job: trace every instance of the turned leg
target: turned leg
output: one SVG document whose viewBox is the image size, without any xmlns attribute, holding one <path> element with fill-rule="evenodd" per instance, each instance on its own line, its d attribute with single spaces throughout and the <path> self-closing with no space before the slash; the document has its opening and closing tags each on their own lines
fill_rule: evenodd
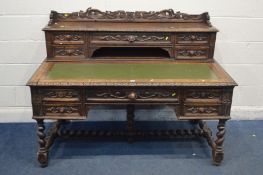
<svg viewBox="0 0 263 175">
<path fill-rule="evenodd" d="M 37 157 L 39 162 L 42 167 L 44 167 L 48 165 L 48 151 L 46 147 L 46 142 L 45 137 L 46 139 L 45 131 L 44 120 L 42 119 L 38 119 L 36 120 L 37 122 L 37 132 L 39 147 L 37 154 Z"/>
<path fill-rule="evenodd" d="M 219 120 L 217 127 L 218 131 L 216 134 L 216 138 L 217 137 L 214 143 L 215 144 L 214 147 L 212 154 L 213 154 L 213 161 L 215 165 L 220 165 L 220 164 L 222 161 L 224 157 L 224 151 L 223 146 L 225 131 L 225 126 L 226 120 Z"/>
<path fill-rule="evenodd" d="M 134 116 L 135 118 L 134 112 L 135 108 L 134 105 L 127 105 L 127 138 L 129 143 L 132 143 L 133 142 L 133 138 L 135 130 L 134 125 Z"/>
</svg>

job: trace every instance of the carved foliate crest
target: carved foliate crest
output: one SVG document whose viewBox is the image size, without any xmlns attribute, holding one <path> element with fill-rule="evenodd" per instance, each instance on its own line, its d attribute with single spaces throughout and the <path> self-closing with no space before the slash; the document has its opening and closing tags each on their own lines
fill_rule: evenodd
<svg viewBox="0 0 263 175">
<path fill-rule="evenodd" d="M 138 22 L 143 21 L 143 22 L 148 21 L 153 22 L 155 21 L 160 22 L 164 21 L 177 22 L 175 21 L 182 22 L 204 22 L 209 26 L 211 26 L 210 19 L 210 18 L 207 12 L 199 15 L 192 15 L 184 13 L 179 12 L 175 12 L 171 9 L 167 9 L 159 11 L 143 11 L 127 12 L 122 10 L 114 11 L 106 11 L 104 12 L 97 9 L 94 9 L 90 7 L 85 12 L 83 11 L 76 12 L 70 13 L 59 13 L 55 11 L 51 11 L 49 25 L 51 25 L 59 21 L 114 21 L 134 21 Z"/>
</svg>

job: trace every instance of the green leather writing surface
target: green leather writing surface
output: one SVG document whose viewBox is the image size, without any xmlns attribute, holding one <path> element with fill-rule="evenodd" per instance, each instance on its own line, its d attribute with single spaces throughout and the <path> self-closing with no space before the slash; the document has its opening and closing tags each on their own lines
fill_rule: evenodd
<svg viewBox="0 0 263 175">
<path fill-rule="evenodd" d="M 208 64 L 195 64 L 183 63 L 175 64 L 163 63 L 159 64 L 157 63 L 153 63 L 145 64 L 147 63 L 140 64 L 124 63 L 126 64 L 110 63 L 69 63 L 71 64 L 63 63 L 56 63 L 51 69 L 48 74 L 46 78 L 51 80 L 66 79 L 115 79 L 122 80 L 155 79 L 199 79 L 214 80 L 218 79 L 218 78 L 214 71 L 210 68 Z"/>
</svg>

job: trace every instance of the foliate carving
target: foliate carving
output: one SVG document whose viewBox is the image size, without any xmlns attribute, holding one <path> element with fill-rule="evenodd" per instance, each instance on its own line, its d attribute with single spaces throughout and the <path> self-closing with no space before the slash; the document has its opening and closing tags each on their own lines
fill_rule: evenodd
<svg viewBox="0 0 263 175">
<path fill-rule="evenodd" d="M 65 114 L 65 113 L 67 114 L 78 113 L 79 109 L 75 107 L 69 106 L 49 106 L 51 107 L 47 107 L 46 110 L 47 113 L 58 114 Z"/>
<path fill-rule="evenodd" d="M 175 91 L 165 92 L 157 92 L 151 91 L 153 92 L 149 91 L 141 91 L 138 95 L 138 97 L 143 99 L 156 98 L 169 98 L 167 97 L 173 98 L 177 97 L 177 93 Z"/>
<path fill-rule="evenodd" d="M 172 21 L 191 21 L 204 22 L 211 26 L 210 21 L 209 23 L 210 18 L 207 12 L 199 15 L 191 15 L 184 13 L 179 12 L 175 12 L 171 9 L 168 9 L 155 12 L 156 11 L 148 11 L 150 12 L 142 11 L 128 12 L 120 10 L 118 11 L 107 11 L 103 12 L 97 9 L 89 8 L 84 12 L 82 11 L 70 13 L 59 13 L 55 11 L 51 11 L 49 25 L 51 25 L 58 21 L 75 20 L 95 20 L 122 21 L 161 21 L 165 20 Z"/>
<path fill-rule="evenodd" d="M 217 113 L 218 111 L 219 110 L 215 107 L 189 107 L 185 110 L 189 113 L 196 114 L 206 114 Z"/>
<path fill-rule="evenodd" d="M 200 99 L 212 99 L 217 98 L 221 95 L 217 92 L 209 91 L 191 91 L 187 94 L 187 98 Z"/>
<path fill-rule="evenodd" d="M 108 98 L 112 98 L 123 99 L 128 97 L 128 95 L 124 92 L 117 91 L 115 92 L 104 92 L 95 94 L 96 97 Z"/>
<path fill-rule="evenodd" d="M 206 51 L 202 50 L 178 50 L 177 55 L 179 56 L 188 57 L 186 56 L 190 57 L 193 57 L 206 56 Z"/>
<path fill-rule="evenodd" d="M 83 39 L 82 35 L 76 34 L 57 34 L 59 35 L 55 35 L 55 40 L 64 41 L 79 41 Z"/>
<path fill-rule="evenodd" d="M 55 56 L 79 56 L 84 54 L 83 49 L 81 48 L 71 48 L 73 49 L 69 48 L 59 48 L 55 49 Z"/>
<path fill-rule="evenodd" d="M 166 41 L 170 38 L 167 36 L 158 36 L 150 35 L 152 36 L 142 35 L 124 35 L 126 34 L 122 35 L 119 34 L 115 35 L 108 35 L 99 37 L 99 40 L 110 41 L 126 41 L 133 42 L 137 41 L 141 42 L 148 41 Z"/>
<path fill-rule="evenodd" d="M 178 36 L 178 40 L 181 41 L 208 41 L 208 35 L 203 34 L 199 33 L 185 33 L 183 34 L 179 34 Z"/>
<path fill-rule="evenodd" d="M 49 91 L 45 93 L 45 97 L 50 98 L 77 98 L 79 97 L 79 93 L 77 91 L 67 90 L 53 90 Z"/>
<path fill-rule="evenodd" d="M 141 99 L 158 98 L 169 98 L 167 97 L 173 98 L 177 97 L 177 95 L 175 91 L 165 92 L 147 91 L 142 91 L 138 92 L 131 92 L 134 93 L 137 99 Z M 95 95 L 96 97 L 109 98 L 126 99 L 126 98 L 130 99 L 130 94 L 132 94 L 125 91 L 117 91 L 115 92 L 106 92 L 98 93 Z"/>
</svg>

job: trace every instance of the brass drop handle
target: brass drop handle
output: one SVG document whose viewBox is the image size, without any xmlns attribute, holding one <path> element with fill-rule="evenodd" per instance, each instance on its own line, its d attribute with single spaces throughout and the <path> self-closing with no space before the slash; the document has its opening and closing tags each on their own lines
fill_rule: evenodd
<svg viewBox="0 0 263 175">
<path fill-rule="evenodd" d="M 135 92 L 131 92 L 128 96 L 128 97 L 130 100 L 134 100 L 138 97 L 137 96 Z"/>
</svg>

